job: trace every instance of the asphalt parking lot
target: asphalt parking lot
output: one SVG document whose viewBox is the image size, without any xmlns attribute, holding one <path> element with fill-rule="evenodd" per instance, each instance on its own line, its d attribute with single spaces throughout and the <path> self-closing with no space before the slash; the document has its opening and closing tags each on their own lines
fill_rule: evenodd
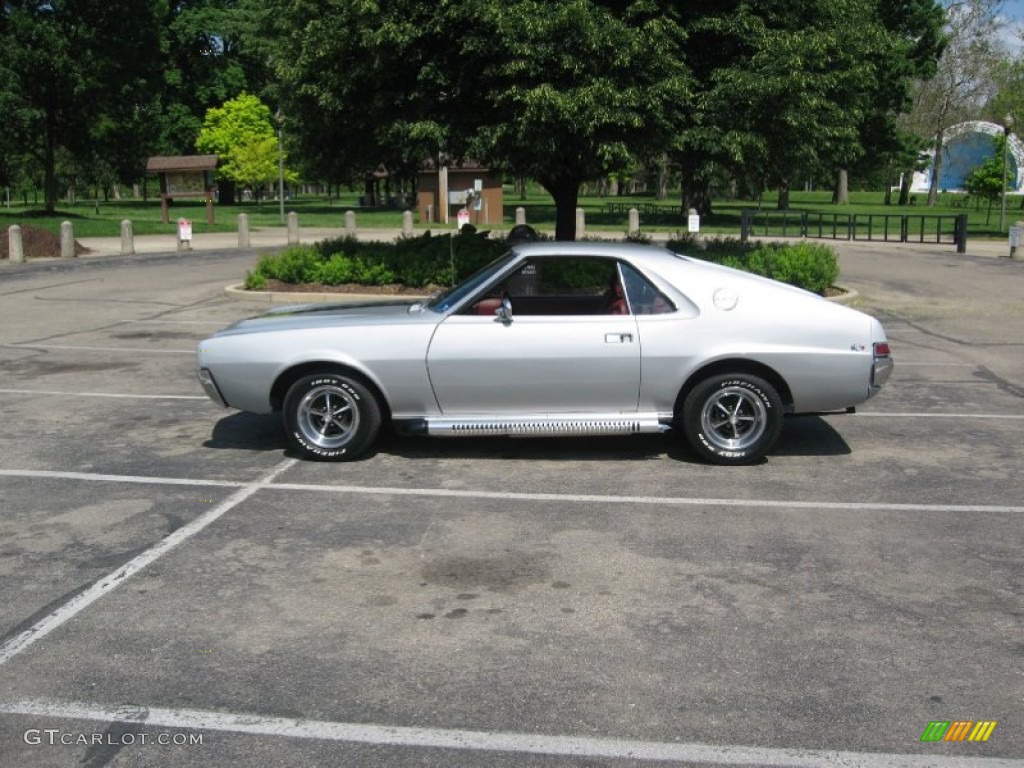
<svg viewBox="0 0 1024 768">
<path fill-rule="evenodd" d="M 223 286 L 241 279 L 254 257 L 227 252 L 87 260 L 0 270 L 0 766 L 428 766 L 847 765 L 1024 766 L 1024 263 L 936 250 L 847 243 L 842 251 L 843 284 L 859 292 L 855 304 L 885 320 L 897 367 L 885 391 L 854 415 L 794 419 L 765 463 L 741 469 L 703 466 L 669 436 L 590 440 L 387 439 L 367 459 L 347 464 L 307 463 L 291 457 L 276 419 L 221 410 L 206 399 L 194 378 L 192 350 L 204 335 L 260 308 L 223 297 Z M 921 742 L 931 721 L 997 722 L 987 742 Z"/>
</svg>

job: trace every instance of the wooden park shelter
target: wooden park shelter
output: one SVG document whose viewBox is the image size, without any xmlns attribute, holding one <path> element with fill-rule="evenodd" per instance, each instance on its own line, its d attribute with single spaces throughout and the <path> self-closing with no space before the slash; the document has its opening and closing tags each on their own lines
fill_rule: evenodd
<svg viewBox="0 0 1024 768">
<path fill-rule="evenodd" d="M 418 212 L 420 221 L 447 223 L 455 219 L 456 211 L 466 207 L 470 214 L 470 222 L 476 226 L 485 225 L 502 225 L 503 215 L 502 174 L 475 162 L 468 161 L 458 165 L 438 164 L 428 160 L 420 170 L 418 188 Z"/>
<path fill-rule="evenodd" d="M 190 156 L 158 156 L 150 157 L 147 163 L 147 173 L 159 175 L 162 221 L 169 224 L 169 202 L 176 198 L 198 198 L 206 201 L 207 223 L 214 224 L 214 209 L 215 185 L 212 178 L 219 159 L 217 155 L 194 155 Z"/>
</svg>

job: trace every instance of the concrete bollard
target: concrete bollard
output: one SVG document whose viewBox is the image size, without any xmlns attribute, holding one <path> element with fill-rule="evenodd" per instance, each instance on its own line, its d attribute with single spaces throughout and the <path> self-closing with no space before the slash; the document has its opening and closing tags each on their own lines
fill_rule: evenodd
<svg viewBox="0 0 1024 768">
<path fill-rule="evenodd" d="M 24 261 L 24 253 L 22 231 L 20 225 L 11 225 L 8 230 L 9 261 L 13 263 L 20 263 Z"/>
<path fill-rule="evenodd" d="M 414 233 L 413 226 L 413 215 L 411 211 L 404 211 L 402 218 L 402 237 L 412 237 Z"/>
<path fill-rule="evenodd" d="M 121 221 L 121 255 L 135 255 L 133 232 L 133 223 L 126 219 Z"/>
<path fill-rule="evenodd" d="M 60 245 L 61 249 L 61 258 L 68 259 L 75 257 L 75 243 L 74 239 L 73 226 L 70 221 L 64 221 L 61 225 Z"/>
<path fill-rule="evenodd" d="M 524 225 L 527 223 L 526 218 L 526 212 L 525 208 L 520 206 L 515 209 L 515 225 Z"/>
<path fill-rule="evenodd" d="M 287 213 L 288 245 L 294 245 L 299 243 L 299 235 L 298 216 L 295 211 Z"/>
<path fill-rule="evenodd" d="M 575 230 L 576 238 L 579 239 L 585 236 L 585 212 L 583 208 L 577 206 L 576 211 L 576 221 Z"/>
<path fill-rule="evenodd" d="M 238 249 L 249 249 L 251 245 L 249 223 L 249 218 L 247 214 L 243 213 L 237 215 L 238 239 Z"/>
<path fill-rule="evenodd" d="M 639 211 L 635 207 L 628 210 L 628 226 L 627 235 L 633 235 L 639 233 L 640 229 L 639 218 Z"/>
<path fill-rule="evenodd" d="M 1019 242 L 1021 237 L 1024 237 L 1024 221 L 1016 221 L 1014 227 L 1017 231 L 1018 238 L 1015 242 L 1011 232 L 1011 244 L 1009 256 L 1011 260 L 1016 259 L 1018 249 L 1020 246 L 1013 243 Z"/>
<path fill-rule="evenodd" d="M 346 235 L 352 237 L 356 237 L 356 213 L 350 210 L 345 213 L 345 225 Z"/>
</svg>

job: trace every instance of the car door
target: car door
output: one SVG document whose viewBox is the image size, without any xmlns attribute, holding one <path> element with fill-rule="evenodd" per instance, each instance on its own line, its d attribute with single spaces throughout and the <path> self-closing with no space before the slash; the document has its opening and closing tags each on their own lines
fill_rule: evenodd
<svg viewBox="0 0 1024 768">
<path fill-rule="evenodd" d="M 528 260 L 514 274 L 461 313 L 451 315 L 438 325 L 428 351 L 427 368 L 440 409 L 447 415 L 586 413 L 629 413 L 637 410 L 640 381 L 640 346 L 635 317 L 614 304 L 621 298 L 615 294 L 620 272 L 614 259 L 571 256 L 546 256 Z M 503 318 L 494 312 L 503 297 L 511 303 L 511 315 Z"/>
</svg>

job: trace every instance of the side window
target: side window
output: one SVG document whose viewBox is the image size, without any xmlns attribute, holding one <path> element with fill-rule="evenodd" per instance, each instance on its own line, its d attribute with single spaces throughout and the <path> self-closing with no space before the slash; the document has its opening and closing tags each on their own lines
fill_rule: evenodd
<svg viewBox="0 0 1024 768">
<path fill-rule="evenodd" d="M 676 308 L 672 304 L 660 291 L 644 277 L 627 264 L 622 263 L 621 267 L 623 284 L 628 302 L 634 314 L 661 314 L 674 312 Z"/>
<path fill-rule="evenodd" d="M 588 315 L 627 314 L 628 309 L 618 276 L 617 262 L 613 259 L 594 257 L 536 257 L 528 261 L 468 310 L 468 314 L 493 314 L 504 295 L 511 300 L 513 316 Z"/>
</svg>

